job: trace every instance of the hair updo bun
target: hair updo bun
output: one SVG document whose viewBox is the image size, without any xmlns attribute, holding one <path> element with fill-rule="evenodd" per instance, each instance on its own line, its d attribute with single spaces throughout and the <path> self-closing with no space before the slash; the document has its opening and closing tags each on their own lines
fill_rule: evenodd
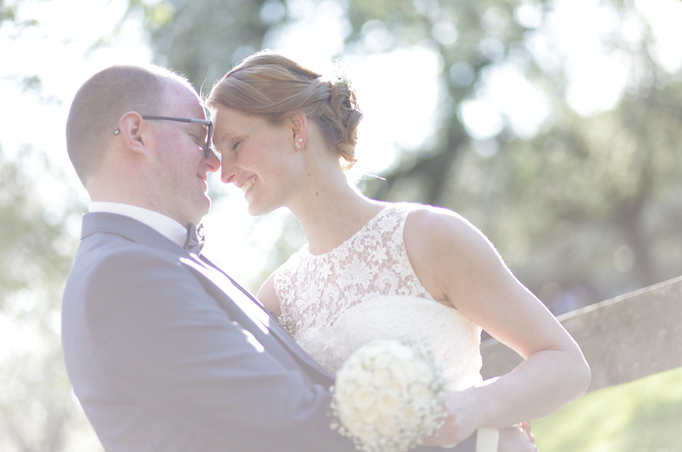
<svg viewBox="0 0 682 452">
<path fill-rule="evenodd" d="M 357 141 L 357 128 L 363 115 L 358 106 L 356 94 L 348 82 L 341 78 L 327 80 L 318 74 L 281 55 L 268 51 L 261 51 L 245 59 L 225 75 L 212 89 L 207 99 L 207 105 L 212 108 L 221 106 L 249 114 L 261 116 L 271 123 L 278 125 L 293 111 L 302 111 L 317 124 L 327 144 L 334 148 L 341 159 L 345 160 L 344 169 L 350 168 L 357 160 L 355 156 L 355 148 Z"/>
</svg>

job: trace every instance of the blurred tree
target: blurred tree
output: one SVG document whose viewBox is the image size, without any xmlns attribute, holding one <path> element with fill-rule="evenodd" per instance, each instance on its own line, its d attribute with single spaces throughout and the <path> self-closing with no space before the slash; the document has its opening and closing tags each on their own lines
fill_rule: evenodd
<svg viewBox="0 0 682 452">
<path fill-rule="evenodd" d="M 40 203 L 41 194 L 36 191 L 34 177 L 39 173 L 43 178 L 56 176 L 44 155 L 26 144 L 12 161 L 0 150 L 0 338 L 0 380 L 4 382 L 0 390 L 0 450 L 25 452 L 44 451 L 54 452 L 72 450 L 67 433 L 70 429 L 82 427 L 82 414 L 72 393 L 63 362 L 60 337 L 60 310 L 62 290 L 77 242 L 67 230 L 68 219 L 76 212 L 69 211 L 59 212 Z"/>
<path fill-rule="evenodd" d="M 555 110 L 540 133 L 528 140 L 514 135 L 510 119 L 499 134 L 486 142 L 462 139 L 458 158 L 446 174 L 448 187 L 442 188 L 427 175 L 438 174 L 430 171 L 421 176 L 420 169 L 430 164 L 428 160 L 389 175 L 388 189 L 412 178 L 419 179 L 427 191 L 421 198 L 458 210 L 471 219 L 490 236 L 517 275 L 556 312 L 562 312 L 679 275 L 682 271 L 682 248 L 677 226 L 681 214 L 679 198 L 671 195 L 680 191 L 680 166 L 673 162 L 679 148 L 682 86 L 679 77 L 666 71 L 656 57 L 657 42 L 646 18 L 629 2 L 614 2 L 609 4 L 625 20 L 635 23 L 640 31 L 637 41 L 616 27 L 602 44 L 609 52 L 616 52 L 629 68 L 625 96 L 614 109 L 591 117 L 580 116 L 568 107 L 565 80 L 571 69 L 568 62 L 550 69 L 530 48 L 528 36 L 507 46 L 506 59 L 521 60 L 527 78 L 534 81 L 549 98 Z M 444 130 L 460 134 L 459 119 L 444 123 Z M 445 145 L 432 160 L 455 152 Z M 494 147 L 494 152 L 478 149 L 482 145 Z"/>
<path fill-rule="evenodd" d="M 142 11 L 146 19 L 147 28 L 151 31 L 151 43 L 155 53 L 156 62 L 173 69 L 188 77 L 198 90 L 209 91 L 213 82 L 226 73 L 235 63 L 262 47 L 264 37 L 270 26 L 280 21 L 284 15 L 284 5 L 276 0 L 207 0 L 186 2 L 182 0 L 174 0 L 158 2 L 150 2 L 143 0 L 129 0 L 129 12 Z"/>
<path fill-rule="evenodd" d="M 32 26 L 37 25 L 37 21 L 33 20 L 29 20 L 19 21 L 16 20 L 16 13 L 22 4 L 26 0 L 16 0 L 10 3 L 11 4 L 6 4 L 4 0 L 0 0 L 0 26 L 5 22 L 10 24 L 19 30 L 24 28 L 28 26 Z"/>
<path fill-rule="evenodd" d="M 657 55 L 658 44 L 648 21 L 634 2 L 607 1 L 599 4 L 617 19 L 598 44 L 606 54 L 616 54 L 629 69 L 624 99 L 610 111 L 586 117 L 575 112 L 569 104 L 572 65 L 547 35 L 558 1 L 524 0 L 377 0 L 340 2 L 350 25 L 345 51 L 360 55 L 418 44 L 433 49 L 442 62 L 441 124 L 432 148 L 403 154 L 398 165 L 383 174 L 387 181 L 368 179 L 360 187 L 371 197 L 389 200 L 409 200 L 444 206 L 460 212 L 491 238 L 515 274 L 557 313 L 563 312 L 680 274 L 682 270 L 682 248 L 676 226 L 680 216 L 680 174 L 674 162 L 681 113 L 680 78 L 664 69 Z M 292 20 L 291 10 L 301 7 L 298 0 L 256 2 L 200 0 L 173 4 L 174 15 L 152 33 L 159 61 L 189 75 L 197 86 L 220 77 L 241 58 L 259 48 Z M 519 130 L 518 119 L 503 112 L 485 113 L 500 118 L 494 131 L 482 139 L 466 127 L 466 108 L 487 95 L 492 79 L 505 69 L 523 78 L 547 107 L 547 115 L 534 130 Z M 273 268 L 292 251 L 287 237 L 281 238 Z"/>
<path fill-rule="evenodd" d="M 78 201 L 64 203 L 75 207 L 61 211 L 45 204 L 36 187 L 35 178 L 63 178 L 50 164 L 44 153 L 25 143 L 11 160 L 0 147 L 0 379 L 3 383 L 0 387 L 0 450 L 8 452 L 57 452 L 75 450 L 101 450 L 72 392 L 63 361 L 60 336 L 60 311 L 62 290 L 77 243 L 67 226 L 77 213 Z M 24 1 L 18 0 L 9 5 L 0 0 L 0 26 L 10 27 L 17 38 L 25 28 L 39 25 L 35 20 L 16 20 L 17 12 Z M 39 92 L 43 83 L 38 75 L 25 75 L 16 80 L 25 92 Z"/>
<path fill-rule="evenodd" d="M 563 312 L 678 275 L 682 272 L 682 249 L 675 225 L 681 214 L 679 202 L 669 194 L 681 190 L 679 166 L 672 163 L 680 139 L 679 123 L 682 112 L 679 77 L 666 72 L 656 59 L 657 41 L 645 16 L 630 2 L 604 2 L 640 33 L 635 41 L 617 25 L 601 44 L 629 63 L 627 97 L 613 110 L 591 118 L 583 118 L 567 106 L 567 83 L 571 60 L 550 66 L 533 47 L 534 29 L 540 27 L 558 2 L 483 1 L 440 2 L 427 0 L 411 2 L 350 2 L 350 16 L 356 31 L 351 38 L 361 42 L 369 24 L 380 20 L 395 37 L 396 45 L 427 39 L 436 44 L 443 61 L 443 76 L 448 95 L 443 104 L 443 122 L 431 157 L 421 158 L 406 153 L 400 165 L 385 175 L 387 181 L 367 180 L 363 191 L 373 197 L 395 200 L 408 199 L 451 208 L 471 219 L 492 239 L 519 278 L 557 312 Z M 504 117 L 499 132 L 484 141 L 471 138 L 462 119 L 462 103 L 475 98 L 487 89 L 487 81 L 493 70 L 512 64 L 543 94 L 554 109 L 540 134 L 529 139 L 515 134 L 514 118 Z"/>
</svg>

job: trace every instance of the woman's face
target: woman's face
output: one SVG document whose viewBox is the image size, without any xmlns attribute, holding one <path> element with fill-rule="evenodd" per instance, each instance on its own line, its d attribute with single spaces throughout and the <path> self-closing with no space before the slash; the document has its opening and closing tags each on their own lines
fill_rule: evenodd
<svg viewBox="0 0 682 452">
<path fill-rule="evenodd" d="M 293 189 L 299 173 L 302 169 L 302 160 L 294 147 L 294 137 L 291 125 L 287 122 L 280 126 L 274 126 L 261 117 L 246 114 L 219 106 L 210 112 L 214 125 L 213 144 L 222 159 L 221 180 L 227 184 L 231 183 L 242 190 L 249 205 L 249 214 L 260 215 L 271 211 L 286 204 L 287 200 Z"/>
</svg>

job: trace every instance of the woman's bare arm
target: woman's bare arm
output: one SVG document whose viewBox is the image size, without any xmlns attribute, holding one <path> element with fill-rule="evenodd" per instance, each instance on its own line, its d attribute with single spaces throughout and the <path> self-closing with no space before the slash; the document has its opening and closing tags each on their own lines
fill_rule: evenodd
<svg viewBox="0 0 682 452">
<path fill-rule="evenodd" d="M 462 423 L 462 430 L 470 432 L 479 427 L 503 427 L 547 416 L 584 394 L 591 378 L 589 368 L 577 344 L 545 306 L 512 275 L 492 245 L 483 234 L 461 216 L 445 209 L 425 208 L 411 213 L 406 224 L 404 236 L 408 255 L 417 275 L 424 286 L 437 300 L 450 304 L 501 342 L 513 349 L 524 358 L 524 362 L 508 374 L 487 385 L 451 394 L 450 401 L 454 424 Z"/>
<path fill-rule="evenodd" d="M 266 309 L 270 311 L 277 317 L 281 316 L 281 311 L 279 301 L 276 294 L 274 284 L 274 274 L 273 272 L 263 284 L 257 293 L 257 297 L 265 307 Z"/>
</svg>

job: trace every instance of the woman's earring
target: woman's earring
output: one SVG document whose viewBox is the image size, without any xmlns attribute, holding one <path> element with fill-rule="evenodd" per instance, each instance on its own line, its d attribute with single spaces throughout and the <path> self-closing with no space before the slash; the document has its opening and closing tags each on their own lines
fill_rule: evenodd
<svg viewBox="0 0 682 452">
<path fill-rule="evenodd" d="M 302 138 L 300 138 L 299 137 L 298 142 L 295 143 L 294 146 L 296 150 L 301 150 L 301 144 L 299 143 L 302 143 Z"/>
</svg>

